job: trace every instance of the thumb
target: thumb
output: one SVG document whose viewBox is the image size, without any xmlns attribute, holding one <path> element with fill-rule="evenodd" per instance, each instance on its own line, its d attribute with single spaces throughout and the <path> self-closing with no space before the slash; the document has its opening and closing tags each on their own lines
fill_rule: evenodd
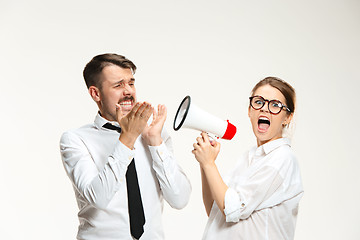
<svg viewBox="0 0 360 240">
<path fill-rule="evenodd" d="M 220 150 L 221 145 L 220 142 L 215 141 L 215 144 L 213 145 L 217 151 L 221 151 Z"/>
<path fill-rule="evenodd" d="M 154 107 L 152 107 L 153 113 L 153 118 L 152 122 L 155 122 L 157 118 L 158 114 L 158 113 Z"/>
</svg>

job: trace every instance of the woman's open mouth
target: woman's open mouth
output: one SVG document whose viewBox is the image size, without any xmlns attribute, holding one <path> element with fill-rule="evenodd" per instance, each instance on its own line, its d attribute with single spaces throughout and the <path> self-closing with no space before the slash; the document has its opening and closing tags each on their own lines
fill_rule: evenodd
<svg viewBox="0 0 360 240">
<path fill-rule="evenodd" d="M 270 121 L 267 117 L 261 116 L 260 118 L 259 116 L 258 123 L 258 128 L 259 132 L 266 133 L 270 126 Z"/>
</svg>

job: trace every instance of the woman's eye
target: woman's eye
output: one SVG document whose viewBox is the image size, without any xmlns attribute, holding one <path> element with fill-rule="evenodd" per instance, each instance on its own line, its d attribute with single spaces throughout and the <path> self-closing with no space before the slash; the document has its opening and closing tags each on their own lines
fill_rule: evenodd
<svg viewBox="0 0 360 240">
<path fill-rule="evenodd" d="M 272 102 L 272 106 L 274 107 L 281 108 L 282 106 L 282 104 L 278 102 Z"/>
</svg>

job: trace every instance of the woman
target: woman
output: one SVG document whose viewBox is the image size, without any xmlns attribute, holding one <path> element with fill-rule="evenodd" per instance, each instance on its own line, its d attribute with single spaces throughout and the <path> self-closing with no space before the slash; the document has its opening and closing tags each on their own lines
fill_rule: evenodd
<svg viewBox="0 0 360 240">
<path fill-rule="evenodd" d="M 220 175 L 215 164 L 215 160 L 220 150 L 220 143 L 209 140 L 207 134 L 203 132 L 194 145 L 193 153 L 201 168 L 203 200 L 206 211 L 209 217 L 204 234 L 202 239 L 244 239 L 248 240 L 269 239 L 279 240 L 284 239 L 294 239 L 294 234 L 299 202 L 303 194 L 300 172 L 297 161 L 290 147 L 290 139 L 282 137 L 284 129 L 289 126 L 295 111 L 295 91 L 289 84 L 279 78 L 269 77 L 260 81 L 252 90 L 248 112 L 254 134 L 257 140 L 257 146 L 251 149 L 241 157 L 233 171 L 223 179 Z"/>
</svg>

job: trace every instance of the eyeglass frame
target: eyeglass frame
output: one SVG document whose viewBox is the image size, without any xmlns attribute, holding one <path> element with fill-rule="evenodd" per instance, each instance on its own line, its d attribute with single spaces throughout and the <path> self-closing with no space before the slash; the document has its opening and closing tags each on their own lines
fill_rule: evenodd
<svg viewBox="0 0 360 240">
<path fill-rule="evenodd" d="M 266 102 L 268 102 L 268 109 L 271 114 L 275 115 L 279 114 L 285 107 L 285 110 L 291 113 L 292 111 L 285 105 L 280 101 L 275 99 L 271 100 L 266 99 L 261 96 L 257 95 L 249 97 L 250 102 L 250 106 L 255 110 L 259 110 L 263 108 Z M 276 102 L 281 104 L 281 108 L 280 108 L 279 112 L 275 113 L 270 110 L 270 102 L 274 102 L 272 101 L 276 101 Z M 255 108 L 252 104 L 252 99 L 256 97 L 258 97 L 264 100 L 263 103 L 263 105 L 259 108 Z"/>
</svg>

